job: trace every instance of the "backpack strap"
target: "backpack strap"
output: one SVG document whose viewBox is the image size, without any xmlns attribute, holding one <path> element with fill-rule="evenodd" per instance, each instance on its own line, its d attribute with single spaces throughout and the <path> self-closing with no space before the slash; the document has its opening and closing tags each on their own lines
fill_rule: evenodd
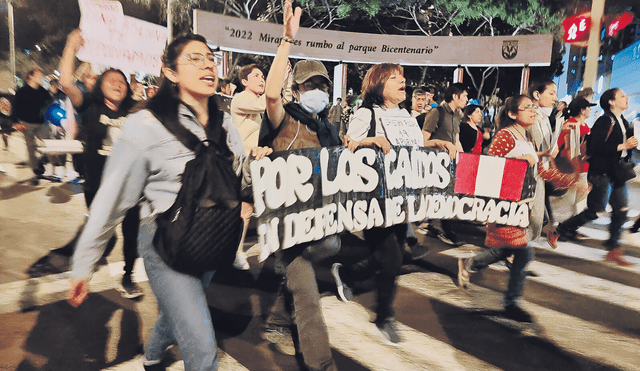
<svg viewBox="0 0 640 371">
<path fill-rule="evenodd" d="M 197 147 L 202 141 L 194 134 L 183 125 L 177 120 L 160 120 L 157 116 L 156 118 L 164 127 L 182 143 L 186 147 L 195 153 Z M 147 112 L 152 115 L 154 114 L 148 111 Z"/>
<path fill-rule="evenodd" d="M 370 109 L 371 113 L 370 127 L 368 132 L 367 137 L 375 137 L 376 133 L 376 127 L 375 112 L 373 108 L 374 107 L 360 107 L 363 108 Z"/>
</svg>

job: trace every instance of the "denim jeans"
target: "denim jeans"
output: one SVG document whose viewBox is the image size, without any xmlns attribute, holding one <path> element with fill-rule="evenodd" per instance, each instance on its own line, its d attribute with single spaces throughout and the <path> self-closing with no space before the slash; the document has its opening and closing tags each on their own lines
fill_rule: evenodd
<svg viewBox="0 0 640 371">
<path fill-rule="evenodd" d="M 214 272 L 207 272 L 201 277 L 196 277 L 178 272 L 168 267 L 154 249 L 152 242 L 156 229 L 156 223 L 152 220 L 145 220 L 140 224 L 139 252 L 143 259 L 149 282 L 158 302 L 159 314 L 157 321 L 152 330 L 145 348 L 145 355 L 148 360 L 159 360 L 163 352 L 169 345 L 177 343 L 181 356 L 184 361 L 186 371 L 212 371 L 217 370 L 219 361 L 214 330 L 205 292 L 212 278 Z"/>
<path fill-rule="evenodd" d="M 609 226 L 610 237 L 605 246 L 609 249 L 613 249 L 619 246 L 619 240 L 622 230 L 622 226 L 627 221 L 628 203 L 628 195 L 626 183 L 614 186 L 608 175 L 593 175 L 589 177 L 589 181 L 592 185 L 592 189 L 587 198 L 587 208 L 582 212 L 558 225 L 558 232 L 562 234 L 566 233 L 573 232 L 583 225 L 598 218 L 598 212 L 605 211 L 607 203 L 611 205 L 612 209 L 611 216 L 611 222 Z"/>
<path fill-rule="evenodd" d="M 508 306 L 517 304 L 517 300 L 521 297 L 524 290 L 527 274 L 525 268 L 529 262 L 534 259 L 534 250 L 532 246 L 528 245 L 525 249 L 491 248 L 481 252 L 468 260 L 466 264 L 467 268 L 470 272 L 476 272 L 487 267 L 492 264 L 505 259 L 513 254 L 514 258 L 510 271 L 507 290 L 504 296 L 504 305 Z"/>
</svg>

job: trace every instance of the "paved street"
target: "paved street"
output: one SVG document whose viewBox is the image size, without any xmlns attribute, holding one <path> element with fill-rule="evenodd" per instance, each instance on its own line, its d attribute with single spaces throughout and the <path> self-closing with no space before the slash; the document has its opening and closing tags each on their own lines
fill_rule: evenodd
<svg viewBox="0 0 640 371">
<path fill-rule="evenodd" d="M 397 347 L 384 343 L 371 319 L 375 296 L 369 291 L 357 291 L 353 303 L 342 303 L 335 297 L 335 285 L 329 272 L 330 262 L 318 268 L 318 281 L 323 294 L 322 303 L 335 359 L 339 369 L 347 371 L 476 370 L 640 370 L 640 244 L 640 234 L 624 236 L 631 267 L 623 268 L 604 262 L 607 217 L 603 217 L 579 230 L 589 238 L 580 244 L 560 241 L 558 250 L 551 250 L 543 241 L 536 246 L 536 259 L 528 268 L 537 276 L 528 278 L 523 307 L 535 317 L 536 326 L 520 326 L 490 314 L 501 307 L 501 293 L 506 287 L 507 267 L 496 265 L 472 276 L 470 289 L 464 290 L 456 286 L 457 258 L 471 255 L 484 238 L 482 227 L 461 222 L 456 230 L 468 244 L 454 249 L 433 238 L 418 234 L 420 241 L 430 247 L 430 253 L 418 262 L 406 257 L 395 302 L 396 318 L 402 331 L 403 342 Z M 92 279 L 90 297 L 77 310 L 64 301 L 69 280 L 66 270 L 69 262 L 64 257 L 50 255 L 51 266 L 60 271 L 40 277 L 30 277 L 27 270 L 39 259 L 72 240 L 84 220 L 85 209 L 81 185 L 43 181 L 37 186 L 29 185 L 30 169 L 16 164 L 26 159 L 22 135 L 13 133 L 9 151 L 0 150 L 0 165 L 5 171 L 0 176 L 0 371 L 56 371 L 141 370 L 135 359 L 157 317 L 157 307 L 141 262 L 136 265 L 135 277 L 146 294 L 139 300 L 124 299 L 116 289 L 122 274 L 121 240 Z M 271 259 L 258 264 L 255 236 L 246 240 L 251 267 L 249 271 L 226 269 L 217 273 L 207 293 L 221 356 L 221 370 L 269 370 L 296 371 L 301 369 L 296 357 L 282 354 L 270 343 L 261 338 L 260 326 L 267 309 L 273 301 L 278 284 Z M 639 210 L 640 188 L 637 178 L 630 190 L 631 218 L 636 219 Z M 184 370 L 175 346 L 162 364 L 168 371 Z"/>
</svg>

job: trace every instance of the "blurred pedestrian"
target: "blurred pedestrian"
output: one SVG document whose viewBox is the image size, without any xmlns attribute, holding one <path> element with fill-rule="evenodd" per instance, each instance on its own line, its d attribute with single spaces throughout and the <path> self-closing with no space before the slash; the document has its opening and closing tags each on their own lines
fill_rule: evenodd
<svg viewBox="0 0 640 371">
<path fill-rule="evenodd" d="M 26 84 L 17 91 L 13 104 L 13 111 L 14 115 L 19 122 L 18 129 L 23 132 L 28 154 L 29 164 L 35 176 L 30 181 L 34 186 L 39 183 L 38 179 L 44 172 L 37 153 L 36 143 L 36 139 L 47 139 L 50 133 L 47 124 L 45 126 L 44 111 L 52 97 L 42 85 L 44 75 L 41 69 L 35 68 L 29 71 L 26 76 Z"/>
<path fill-rule="evenodd" d="M 12 114 L 12 109 L 11 104 L 8 98 L 4 97 L 0 97 L 0 132 L 2 136 L 4 144 L 4 150 L 8 150 L 9 141 L 8 143 L 9 137 L 14 130 L 13 125 L 15 120 Z"/>
<path fill-rule="evenodd" d="M 93 201 L 100 187 L 106 162 L 114 145 L 119 139 L 126 116 L 134 106 L 135 102 L 132 98 L 132 92 L 127 82 L 126 77 L 120 70 L 110 69 L 99 76 L 91 92 L 85 94 L 76 86 L 72 72 L 76 53 L 84 41 L 79 30 L 74 30 L 69 34 L 60 64 L 61 75 L 60 80 L 61 85 L 78 112 L 83 118 L 85 145 L 83 157 L 85 180 L 83 184 L 85 201 L 91 215 Z M 122 223 L 123 249 L 125 264 L 120 290 L 125 297 L 134 298 L 142 295 L 142 291 L 132 279 L 134 264 L 138 256 L 137 245 L 139 218 L 138 208 L 134 207 L 127 211 Z M 111 235 L 107 255 L 116 243 L 115 236 Z"/>
<path fill-rule="evenodd" d="M 589 165 L 586 159 L 586 143 L 590 130 L 589 126 L 584 122 L 591 116 L 591 107 L 597 105 L 590 102 L 583 97 L 573 99 L 565 110 L 564 113 L 566 119 L 564 123 L 558 140 L 559 152 L 556 158 L 556 163 L 565 164 L 565 166 L 572 169 L 566 169 L 578 174 L 578 179 L 575 184 L 570 187 L 565 194 L 551 199 L 551 206 L 557 218 L 561 217 L 563 221 L 578 214 L 583 209 L 579 209 L 581 202 L 586 199 L 589 192 L 589 184 L 587 180 L 587 174 Z M 576 233 L 564 236 L 573 239 L 578 238 L 577 231 Z"/>
<path fill-rule="evenodd" d="M 607 204 L 611 206 L 611 220 L 609 226 L 609 239 L 602 244 L 608 251 L 605 259 L 623 266 L 631 264 L 622 257 L 623 251 L 620 245 L 620 237 L 623 225 L 627 221 L 628 203 L 627 180 L 623 178 L 618 164 L 631 161 L 632 152 L 638 145 L 638 141 L 634 136 L 634 129 L 622 115 L 623 111 L 629 108 L 629 97 L 620 88 L 613 88 L 604 92 L 600 98 L 600 106 L 606 112 L 595 123 L 591 130 L 587 151 L 589 158 L 588 180 L 592 184 L 592 188 L 587 198 L 587 208 L 577 215 L 559 224 L 555 230 L 561 235 L 571 235 L 581 226 L 598 218 L 598 213 L 604 212 Z"/>
</svg>

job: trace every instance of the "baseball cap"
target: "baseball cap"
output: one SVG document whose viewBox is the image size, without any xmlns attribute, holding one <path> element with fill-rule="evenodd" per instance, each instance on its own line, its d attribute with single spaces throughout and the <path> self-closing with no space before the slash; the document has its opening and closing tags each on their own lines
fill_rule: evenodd
<svg viewBox="0 0 640 371">
<path fill-rule="evenodd" d="M 323 63 L 317 60 L 301 60 L 295 64 L 293 71 L 293 81 L 298 84 L 301 84 L 305 82 L 309 79 L 315 76 L 321 76 L 327 79 L 328 82 L 331 83 L 328 73 Z"/>
<path fill-rule="evenodd" d="M 589 107 L 596 106 L 596 104 L 590 102 L 586 99 L 582 97 L 579 97 L 574 99 L 569 103 L 568 107 L 568 111 L 569 117 L 574 117 L 580 114 L 580 111 L 585 108 Z"/>
</svg>

